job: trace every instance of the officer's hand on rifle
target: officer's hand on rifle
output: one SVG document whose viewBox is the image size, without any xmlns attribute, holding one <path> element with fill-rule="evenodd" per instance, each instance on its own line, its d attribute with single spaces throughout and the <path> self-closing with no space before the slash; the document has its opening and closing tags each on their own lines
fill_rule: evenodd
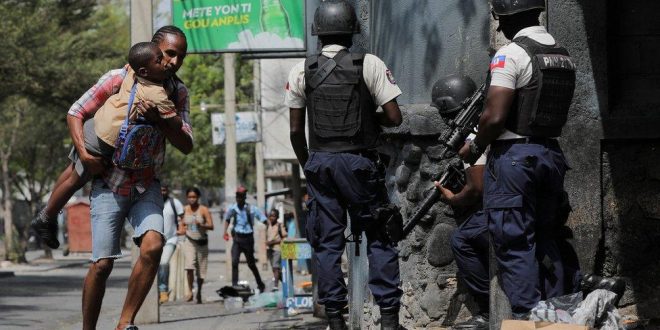
<svg viewBox="0 0 660 330">
<path fill-rule="evenodd" d="M 459 150 L 458 154 L 461 159 L 465 161 L 470 155 L 469 143 L 464 143 L 460 150 Z"/>
<path fill-rule="evenodd" d="M 455 194 L 447 188 L 443 187 L 439 181 L 435 181 L 434 184 L 435 185 L 437 189 L 439 189 L 442 195 L 441 195 L 440 199 L 444 202 L 448 203 L 454 196 Z"/>
</svg>

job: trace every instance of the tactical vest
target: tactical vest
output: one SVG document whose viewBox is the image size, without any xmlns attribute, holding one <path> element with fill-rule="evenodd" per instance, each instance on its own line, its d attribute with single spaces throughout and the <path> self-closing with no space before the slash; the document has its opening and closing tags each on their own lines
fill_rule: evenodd
<svg viewBox="0 0 660 330">
<path fill-rule="evenodd" d="M 309 139 L 309 150 L 316 151 L 339 152 L 372 149 L 378 145 L 380 129 L 376 116 L 377 107 L 363 79 L 363 68 L 364 54 L 350 53 L 343 49 L 331 59 L 322 55 L 312 55 L 305 60 L 306 102 L 308 117 Z"/>
<path fill-rule="evenodd" d="M 533 73 L 529 83 L 525 86 L 516 90 L 516 96 L 506 123 L 506 128 L 513 132 L 524 136 L 543 137 L 557 137 L 561 135 L 562 128 L 566 122 L 575 87 L 575 65 L 565 48 L 554 45 L 543 45 L 526 36 L 512 40 L 518 45 L 525 50 L 531 59 Z"/>
</svg>

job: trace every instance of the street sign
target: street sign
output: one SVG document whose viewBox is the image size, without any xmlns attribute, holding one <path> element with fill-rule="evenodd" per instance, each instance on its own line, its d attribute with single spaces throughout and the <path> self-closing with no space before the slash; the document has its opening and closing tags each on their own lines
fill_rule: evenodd
<svg viewBox="0 0 660 330">
<path fill-rule="evenodd" d="M 183 30 L 188 40 L 188 53 L 231 52 L 249 53 L 254 52 L 305 51 L 305 15 L 304 0 L 172 0 L 172 16 L 173 24 Z"/>
<path fill-rule="evenodd" d="M 235 117 L 236 125 L 236 143 L 259 142 L 259 135 L 258 118 L 256 112 L 238 112 Z M 221 145 L 225 143 L 226 136 L 225 131 L 225 113 L 211 113 L 212 135 L 212 141 L 214 145 Z"/>
</svg>

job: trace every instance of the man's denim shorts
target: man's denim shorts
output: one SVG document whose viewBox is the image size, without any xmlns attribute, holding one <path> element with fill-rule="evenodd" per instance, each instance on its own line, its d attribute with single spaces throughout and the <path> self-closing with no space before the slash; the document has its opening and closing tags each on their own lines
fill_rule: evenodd
<svg viewBox="0 0 660 330">
<path fill-rule="evenodd" d="M 127 219 L 134 229 L 133 239 L 139 247 L 142 236 L 147 232 L 151 230 L 159 233 L 164 240 L 164 222 L 162 213 L 164 204 L 160 189 L 160 183 L 155 181 L 141 194 L 134 188 L 129 196 L 122 196 L 112 192 L 103 180 L 96 178 L 92 184 L 90 212 L 91 216 L 92 238 L 92 262 L 96 262 L 100 259 L 109 258 L 115 259 L 121 257 L 120 239 L 125 219 Z"/>
</svg>

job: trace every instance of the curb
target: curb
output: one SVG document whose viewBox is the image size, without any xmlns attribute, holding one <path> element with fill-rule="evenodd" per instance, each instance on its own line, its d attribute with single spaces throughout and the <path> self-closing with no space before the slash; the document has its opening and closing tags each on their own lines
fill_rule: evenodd
<svg viewBox="0 0 660 330">
<path fill-rule="evenodd" d="M 14 277 L 15 275 L 13 271 L 0 271 L 0 278 L 3 278 Z"/>
<path fill-rule="evenodd" d="M 90 260 L 81 260 L 77 261 L 53 265 L 31 265 L 19 266 L 14 269 L 8 270 L 8 272 L 15 273 L 29 273 L 49 271 L 57 269 L 68 268 L 76 267 L 88 264 Z"/>
</svg>

